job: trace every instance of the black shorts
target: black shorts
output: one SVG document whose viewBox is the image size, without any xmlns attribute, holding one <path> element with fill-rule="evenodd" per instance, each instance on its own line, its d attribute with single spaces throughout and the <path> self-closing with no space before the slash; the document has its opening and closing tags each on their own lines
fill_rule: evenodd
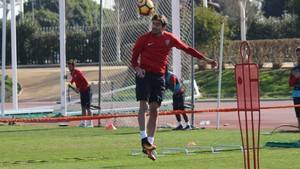
<svg viewBox="0 0 300 169">
<path fill-rule="evenodd" d="M 300 107 L 295 107 L 296 117 L 299 118 L 300 118 Z M 293 99 L 294 101 L 295 106 L 296 104 L 300 104 L 300 97 L 294 97 Z"/>
<path fill-rule="evenodd" d="M 157 74 L 151 73 L 146 72 L 145 77 L 143 78 L 136 77 L 136 97 L 137 101 L 144 100 L 144 101 L 148 101 L 149 103 L 154 102 L 161 104 L 161 103 L 163 99 L 165 88 L 165 80 L 164 75 Z"/>
<path fill-rule="evenodd" d="M 185 107 L 184 106 L 185 98 L 184 93 L 177 93 L 179 94 L 174 94 L 173 97 L 173 110 L 184 110 Z"/>
<path fill-rule="evenodd" d="M 88 89 L 84 92 L 80 92 L 81 107 L 84 108 L 89 109 L 91 104 L 91 102 L 92 96 L 91 91 L 89 86 Z"/>
</svg>

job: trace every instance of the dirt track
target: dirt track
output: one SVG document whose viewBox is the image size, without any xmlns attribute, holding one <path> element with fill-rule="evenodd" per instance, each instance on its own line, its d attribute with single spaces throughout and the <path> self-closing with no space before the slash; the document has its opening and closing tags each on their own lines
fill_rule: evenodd
<svg viewBox="0 0 300 169">
<path fill-rule="evenodd" d="M 282 109 L 277 109 L 261 110 L 261 129 L 272 129 L 279 126 L 283 124 L 295 125 L 296 127 L 297 123 L 296 116 L 293 108 L 286 108 Z M 220 114 L 220 129 L 235 129 L 239 128 L 237 112 L 224 112 Z M 217 113 L 208 112 L 206 113 L 199 113 L 195 114 L 194 119 L 194 126 L 201 127 L 200 124 L 201 121 L 210 121 L 210 124 L 202 127 L 209 128 L 216 128 L 217 124 Z M 109 122 L 114 122 L 118 126 L 133 126 L 138 127 L 137 118 L 119 118 L 116 119 L 101 120 L 103 125 L 107 124 Z M 174 127 L 177 125 L 176 120 L 174 114 L 169 116 L 159 116 L 158 122 L 158 126 L 167 127 Z M 205 109 L 209 109 L 216 108 L 217 103 L 210 101 L 204 101 L 202 102 L 197 102 L 195 106 L 196 110 Z M 289 105 L 293 104 L 291 100 L 279 101 L 261 101 L 261 106 L 270 106 Z M 222 103 L 221 108 L 231 108 L 236 107 L 236 102 L 232 101 L 227 101 Z M 257 112 L 254 112 L 254 123 L 256 127 L 258 123 L 258 116 Z M 289 128 L 288 126 L 287 130 L 295 130 L 295 128 Z M 241 112 L 241 117 L 244 117 L 244 112 Z M 250 112 L 248 112 L 248 119 L 250 116 Z M 242 126 L 245 126 L 244 119 Z M 250 123 L 248 127 L 251 127 Z"/>
<path fill-rule="evenodd" d="M 50 101 L 55 101 L 59 100 L 60 94 L 60 70 L 57 66 L 57 68 L 18 68 L 18 82 L 22 85 L 22 90 L 19 96 L 19 101 L 22 102 Z M 98 66 L 93 66 L 89 67 L 79 67 L 79 69 L 83 71 L 86 75 L 89 81 L 98 81 Z M 122 71 L 127 71 L 126 67 L 104 67 L 102 73 L 103 76 L 111 76 Z M 7 74 L 11 77 L 11 70 L 7 70 Z M 69 73 L 67 73 L 67 74 L 69 78 Z"/>
</svg>

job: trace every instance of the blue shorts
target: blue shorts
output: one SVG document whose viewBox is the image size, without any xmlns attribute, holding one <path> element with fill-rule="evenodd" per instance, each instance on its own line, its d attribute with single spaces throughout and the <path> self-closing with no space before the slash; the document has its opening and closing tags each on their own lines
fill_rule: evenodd
<svg viewBox="0 0 300 169">
<path fill-rule="evenodd" d="M 143 78 L 136 77 L 136 97 L 137 101 L 142 101 L 140 100 L 147 101 L 150 103 L 152 102 L 156 102 L 160 105 L 163 99 L 165 88 L 165 80 L 164 75 L 157 74 L 153 73 L 146 72 L 145 75 L 145 77 Z"/>
</svg>

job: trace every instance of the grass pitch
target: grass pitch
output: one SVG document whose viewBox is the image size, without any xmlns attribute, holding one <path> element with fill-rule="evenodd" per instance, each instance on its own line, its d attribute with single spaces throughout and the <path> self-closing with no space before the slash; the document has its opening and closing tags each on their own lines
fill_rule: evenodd
<svg viewBox="0 0 300 169">
<path fill-rule="evenodd" d="M 146 168 L 153 169 L 157 168 L 174 169 L 239 169 L 243 168 L 243 157 L 241 151 L 237 150 L 217 153 L 213 153 L 204 150 L 188 155 L 182 152 L 165 155 L 159 155 L 158 160 L 154 162 L 141 154 L 132 156 L 130 151 L 141 148 L 137 128 L 120 128 L 114 131 L 109 131 L 102 128 L 56 127 L 56 125 L 36 126 L 27 126 L 0 126 L 0 168 L 3 169 L 102 169 L 110 169 L 114 168 L 129 169 L 142 169 Z M 198 146 L 215 146 L 223 144 L 241 144 L 239 130 L 217 130 L 211 129 L 187 131 L 172 131 L 169 129 L 162 129 L 157 132 L 155 143 L 158 145 L 158 153 L 162 152 L 163 149 L 176 147 L 183 148 L 190 143 L 196 144 Z M 300 166 L 298 162 L 300 154 L 299 149 L 293 148 L 288 149 L 278 148 L 267 148 L 263 147 L 260 152 L 261 156 L 260 162 L 263 169 L 294 169 Z M 262 147 L 268 141 L 281 141 L 294 142 L 300 139 L 299 133 L 276 133 L 272 135 L 261 135 L 261 142 Z"/>
</svg>

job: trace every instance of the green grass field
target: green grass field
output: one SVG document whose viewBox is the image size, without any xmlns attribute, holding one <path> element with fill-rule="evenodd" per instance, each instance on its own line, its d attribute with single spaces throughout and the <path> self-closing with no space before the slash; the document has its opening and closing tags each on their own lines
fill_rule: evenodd
<svg viewBox="0 0 300 169">
<path fill-rule="evenodd" d="M 278 98 L 283 99 L 291 98 L 291 94 L 292 88 L 288 84 L 288 79 L 290 71 L 289 69 L 260 69 L 260 92 L 261 98 Z M 218 81 L 218 71 L 214 70 L 202 70 L 204 71 L 199 71 L 195 73 L 195 78 L 200 89 L 200 91 L 203 97 L 200 99 L 213 98 L 217 98 L 218 88 L 217 89 Z M 234 69 L 223 69 L 222 84 L 222 98 L 235 98 L 236 96 L 235 80 Z M 113 99 L 117 101 L 135 101 L 135 88 L 134 88 L 119 92 L 115 95 Z M 108 97 L 108 101 L 112 100 Z"/>
<path fill-rule="evenodd" d="M 139 149 L 140 143 L 138 137 L 137 128 L 120 128 L 114 131 L 108 131 L 103 128 L 88 128 L 66 127 L 60 128 L 54 125 L 48 126 L 0 126 L 0 168 L 3 169 L 99 169 L 125 168 L 130 169 L 156 168 L 175 169 L 239 169 L 243 168 L 242 155 L 241 151 L 226 151 L 219 153 L 212 153 L 207 151 L 203 151 L 188 155 L 180 153 L 159 156 L 158 160 L 154 162 L 142 155 L 131 156 L 132 149 Z M 238 130 L 217 130 L 211 129 L 187 131 L 172 131 L 169 129 L 162 129 L 158 131 L 155 142 L 158 146 L 158 154 L 162 149 L 170 147 L 179 147 L 184 148 L 189 142 L 193 142 L 200 146 L 215 146 L 223 144 L 240 144 L 240 135 Z M 300 153 L 299 149 L 267 148 L 263 147 L 261 151 L 261 169 L 294 169 L 299 167 L 299 159 Z M 262 135 L 261 141 L 263 146 L 268 141 L 284 141 L 295 142 L 300 139 L 299 133 L 277 133 L 272 135 Z"/>
</svg>

